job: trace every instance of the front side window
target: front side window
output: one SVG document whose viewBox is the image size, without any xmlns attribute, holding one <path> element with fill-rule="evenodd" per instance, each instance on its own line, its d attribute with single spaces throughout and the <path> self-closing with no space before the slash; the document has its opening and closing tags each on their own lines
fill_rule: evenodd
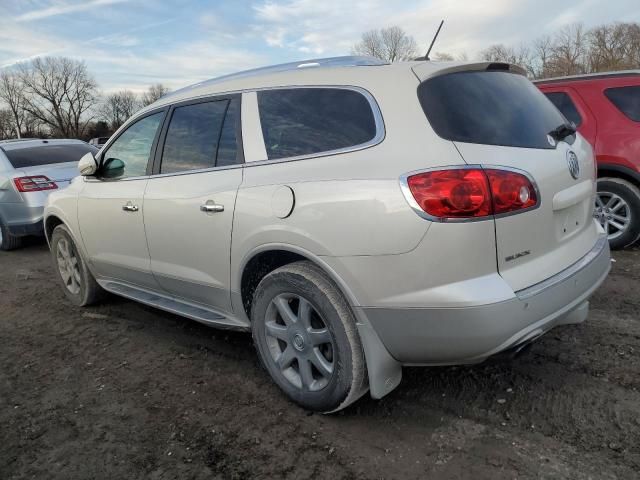
<svg viewBox="0 0 640 480">
<path fill-rule="evenodd" d="M 564 92 L 549 92 L 545 94 L 547 97 L 565 117 L 569 121 L 573 123 L 577 128 L 582 123 L 582 119 L 574 103 L 569 95 Z"/>
<path fill-rule="evenodd" d="M 640 86 L 629 86 L 623 87 L 609 88 L 604 92 L 608 99 L 626 116 L 633 121 L 640 122 Z"/>
<path fill-rule="evenodd" d="M 212 168 L 216 166 L 222 166 L 236 163 L 237 146 L 236 141 L 236 122 L 238 111 L 237 99 L 231 100 L 225 99 L 188 105 L 175 108 L 172 115 L 167 132 L 162 155 L 160 173 L 173 173 L 185 171 Z"/>
<path fill-rule="evenodd" d="M 555 148 L 547 140 L 548 133 L 566 122 L 560 113 L 531 82 L 521 75 L 502 71 L 466 71 L 440 75 L 425 81 L 418 87 L 418 98 L 427 117 L 435 132 L 442 138 L 453 141 L 490 145 L 497 145 L 526 148 L 550 149 Z"/>
<path fill-rule="evenodd" d="M 146 173 L 155 136 L 164 116 L 164 112 L 159 112 L 142 118 L 133 124 L 110 145 L 104 154 L 101 171 L 104 178 L 122 178 L 144 176 Z"/>
<path fill-rule="evenodd" d="M 376 136 L 376 124 L 371 105 L 365 96 L 357 91 L 337 88 L 314 88 L 273 89 L 258 92 L 258 102 L 262 131 L 268 158 L 276 159 L 316 154 L 354 147 L 371 142 Z"/>
</svg>

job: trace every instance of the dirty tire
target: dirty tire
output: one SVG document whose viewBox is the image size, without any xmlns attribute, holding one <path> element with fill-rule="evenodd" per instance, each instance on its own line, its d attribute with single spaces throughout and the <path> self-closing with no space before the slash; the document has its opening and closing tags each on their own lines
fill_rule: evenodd
<svg viewBox="0 0 640 480">
<path fill-rule="evenodd" d="M 51 254 L 56 277 L 67 298 L 76 306 L 89 306 L 99 301 L 104 295 L 104 291 L 97 283 L 95 279 L 87 267 L 69 231 L 65 225 L 58 225 L 54 230 L 51 237 Z M 78 271 L 80 279 L 77 292 L 72 292 L 68 287 L 64 279 L 60 269 L 57 254 L 59 245 L 62 241 L 68 246 L 70 254 L 74 256 L 77 261 L 78 267 Z"/>
<path fill-rule="evenodd" d="M 300 261 L 283 266 L 266 275 L 259 284 L 254 295 L 251 313 L 253 340 L 263 366 L 288 397 L 305 409 L 326 413 L 341 410 L 361 397 L 368 389 L 366 366 L 363 350 L 353 314 L 346 300 L 331 280 L 320 268 L 307 261 Z M 292 303 L 291 309 L 298 308 L 297 313 L 303 318 L 300 305 L 305 300 L 311 305 L 315 324 L 305 332 L 325 331 L 321 325 L 325 325 L 330 335 L 332 369 L 328 380 L 314 366 L 310 367 L 320 379 L 311 383 L 321 385 L 321 388 L 305 387 L 298 359 L 291 364 L 291 368 L 282 369 L 275 361 L 273 348 L 293 348 L 295 341 L 291 328 L 287 326 L 287 340 L 283 341 L 267 335 L 267 318 L 271 318 L 279 298 L 296 297 L 297 307 Z M 317 348 L 312 346 L 314 340 L 310 334 L 307 343 L 295 354 L 303 355 L 306 350 L 311 356 Z M 296 375 L 296 367 L 301 385 L 292 384 L 291 377 Z"/>
<path fill-rule="evenodd" d="M 625 232 L 616 238 L 609 240 L 611 249 L 621 249 L 629 246 L 635 243 L 640 237 L 640 189 L 633 184 L 623 179 L 611 177 L 598 178 L 597 189 L 599 194 L 603 192 L 616 195 L 622 198 L 629 207 L 631 219 L 631 221 Z"/>
<path fill-rule="evenodd" d="M 0 250 L 7 251 L 14 250 L 21 247 L 22 243 L 22 238 L 14 236 L 10 234 L 8 229 L 0 219 Z"/>
</svg>

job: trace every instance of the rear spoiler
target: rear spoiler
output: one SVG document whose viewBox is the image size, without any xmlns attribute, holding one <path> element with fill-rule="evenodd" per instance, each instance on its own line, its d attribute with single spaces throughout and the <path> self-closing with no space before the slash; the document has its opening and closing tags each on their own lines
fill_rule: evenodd
<svg viewBox="0 0 640 480">
<path fill-rule="evenodd" d="M 441 63 L 437 62 L 429 62 L 425 61 L 412 67 L 414 74 L 418 77 L 421 82 L 434 77 L 451 73 L 470 71 L 505 71 L 520 75 L 527 76 L 527 72 L 521 67 L 513 64 L 498 62 L 480 62 L 476 63 L 454 62 Z"/>
</svg>

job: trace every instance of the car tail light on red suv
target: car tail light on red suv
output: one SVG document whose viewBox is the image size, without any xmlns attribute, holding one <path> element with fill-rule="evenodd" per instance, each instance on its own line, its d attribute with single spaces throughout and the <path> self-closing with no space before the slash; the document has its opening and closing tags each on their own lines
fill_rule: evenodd
<svg viewBox="0 0 640 480">
<path fill-rule="evenodd" d="M 429 217 L 442 221 L 479 218 L 516 213 L 534 208 L 538 205 L 538 194 L 532 181 L 526 174 L 510 170 L 494 168 L 469 167 L 471 168 L 454 168 L 421 172 L 403 178 L 403 182 L 412 198 L 405 194 L 414 208 L 417 207 Z"/>
<path fill-rule="evenodd" d="M 14 178 L 13 180 L 17 190 L 20 192 L 29 192 L 49 190 L 57 189 L 58 187 L 56 183 L 45 176 L 42 175 L 38 176 L 29 176 Z"/>
</svg>

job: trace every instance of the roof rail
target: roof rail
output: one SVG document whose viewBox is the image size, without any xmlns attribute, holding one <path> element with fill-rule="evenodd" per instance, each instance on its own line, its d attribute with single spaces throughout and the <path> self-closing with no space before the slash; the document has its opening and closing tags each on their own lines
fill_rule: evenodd
<svg viewBox="0 0 640 480">
<path fill-rule="evenodd" d="M 340 57 L 334 57 L 305 60 L 257 68 L 230 74 L 210 79 L 172 92 L 162 98 L 168 98 L 196 87 L 212 85 L 226 81 L 288 71 L 292 71 L 300 69 L 313 68 L 349 67 L 366 66 L 377 66 L 386 65 L 389 63 L 374 57 L 368 56 L 342 56 Z"/>
<path fill-rule="evenodd" d="M 635 69 L 633 70 L 625 70 L 619 71 L 603 72 L 556 77 L 547 78 L 534 80 L 533 83 L 555 83 L 574 80 L 587 80 L 607 78 L 611 78 L 640 75 L 640 70 Z"/>
</svg>

